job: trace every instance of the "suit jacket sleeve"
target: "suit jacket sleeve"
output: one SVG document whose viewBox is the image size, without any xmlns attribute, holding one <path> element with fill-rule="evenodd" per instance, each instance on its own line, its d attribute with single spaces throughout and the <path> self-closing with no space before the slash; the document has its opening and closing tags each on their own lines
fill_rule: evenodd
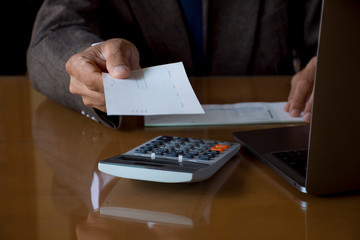
<svg viewBox="0 0 360 240">
<path fill-rule="evenodd" d="M 28 49 L 27 56 L 28 73 L 32 84 L 35 89 L 54 101 L 80 112 L 96 121 L 101 123 L 109 127 L 118 128 L 120 125 L 120 117 L 109 117 L 104 113 L 84 105 L 80 96 L 74 95 L 70 93 L 69 88 L 70 78 L 65 69 L 65 65 L 68 59 L 73 55 L 89 47 L 92 43 L 101 41 L 102 40 L 99 36 L 95 12 L 97 6 L 97 2 L 93 0 L 64 0 L 60 1 L 52 0 L 45 0 L 39 11 L 34 25 L 31 42 Z"/>
</svg>

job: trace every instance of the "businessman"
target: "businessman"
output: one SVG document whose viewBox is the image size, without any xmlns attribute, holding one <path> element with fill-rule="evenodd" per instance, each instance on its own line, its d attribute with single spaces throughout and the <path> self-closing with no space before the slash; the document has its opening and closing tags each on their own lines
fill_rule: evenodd
<svg viewBox="0 0 360 240">
<path fill-rule="evenodd" d="M 312 89 L 316 59 L 317 40 L 320 16 L 321 0 L 292 1 L 284 0 L 255 0 L 233 1 L 211 0 L 156 0 L 152 1 L 136 0 L 99 1 L 91 0 L 67 0 L 61 1 L 45 0 L 38 14 L 33 30 L 32 40 L 28 50 L 28 70 L 31 81 L 35 89 L 52 99 L 110 127 L 116 128 L 120 127 L 121 117 L 110 117 L 106 115 L 104 92 L 102 83 L 101 72 L 109 72 L 114 78 L 127 78 L 131 70 L 166 63 L 182 61 L 189 75 L 286 75 L 293 74 L 292 87 L 285 110 L 295 117 L 303 114 L 305 120 L 309 121 L 312 99 Z"/>
</svg>

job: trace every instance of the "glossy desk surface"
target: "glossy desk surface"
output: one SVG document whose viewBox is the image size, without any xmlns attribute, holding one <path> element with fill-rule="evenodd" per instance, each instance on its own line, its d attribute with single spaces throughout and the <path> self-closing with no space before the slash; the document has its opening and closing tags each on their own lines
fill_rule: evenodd
<svg viewBox="0 0 360 240">
<path fill-rule="evenodd" d="M 279 125 L 253 125 L 156 128 L 144 128 L 140 117 L 125 118 L 122 130 L 109 129 L 92 121 L 78 113 L 63 107 L 47 99 L 32 89 L 26 77 L 0 77 L 0 240 L 31 239 L 43 240 L 92 239 L 233 239 L 337 239 L 360 239 L 360 194 L 325 197 L 309 196 L 298 192 L 256 159 L 252 158 L 242 151 L 211 179 L 205 182 L 188 184 L 165 184 L 119 179 L 100 173 L 97 169 L 98 161 L 124 152 L 158 135 L 173 135 L 187 137 L 232 140 L 231 132 L 250 129 L 274 127 Z M 289 87 L 289 77 L 233 78 L 229 77 L 221 79 L 193 79 L 192 83 L 201 103 L 225 103 L 245 101 L 275 101 L 286 100 Z M 113 216 L 126 213 L 127 218 L 100 215 L 99 210 L 108 194 L 115 196 L 116 207 L 112 210 Z"/>
</svg>

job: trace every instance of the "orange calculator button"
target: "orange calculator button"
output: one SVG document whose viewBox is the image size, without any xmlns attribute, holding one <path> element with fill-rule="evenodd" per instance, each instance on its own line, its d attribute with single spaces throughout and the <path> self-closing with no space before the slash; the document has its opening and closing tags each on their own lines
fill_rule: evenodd
<svg viewBox="0 0 360 240">
<path fill-rule="evenodd" d="M 228 146 L 230 145 L 224 144 L 218 144 L 216 145 L 215 146 L 215 147 L 224 149 L 224 150 L 230 147 Z"/>
<path fill-rule="evenodd" d="M 214 151 L 222 152 L 226 149 L 222 148 L 220 148 L 215 146 L 210 149 Z"/>
</svg>

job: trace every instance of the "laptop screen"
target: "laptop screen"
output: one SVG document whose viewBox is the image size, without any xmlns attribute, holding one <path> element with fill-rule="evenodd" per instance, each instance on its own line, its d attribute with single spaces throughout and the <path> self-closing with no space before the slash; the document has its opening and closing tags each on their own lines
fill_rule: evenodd
<svg viewBox="0 0 360 240">
<path fill-rule="evenodd" d="M 360 162 L 357 151 L 360 147 L 360 125 L 357 116 L 358 107 L 360 102 L 358 98 L 360 87 L 359 67 L 360 63 L 360 32 L 357 28 L 360 24 L 360 0 L 324 0 L 323 3 L 316 73 L 314 91 L 314 98 L 310 128 L 310 138 L 304 136 L 303 126 L 242 132 L 234 132 L 234 139 L 242 143 L 243 148 L 250 150 L 257 157 L 262 160 L 293 185 L 302 191 L 314 194 L 325 194 L 356 190 L 360 190 Z M 306 179 L 290 170 L 284 164 L 279 158 L 272 156 L 274 152 L 286 151 L 300 147 L 308 146 L 308 156 L 306 164 Z"/>
</svg>

